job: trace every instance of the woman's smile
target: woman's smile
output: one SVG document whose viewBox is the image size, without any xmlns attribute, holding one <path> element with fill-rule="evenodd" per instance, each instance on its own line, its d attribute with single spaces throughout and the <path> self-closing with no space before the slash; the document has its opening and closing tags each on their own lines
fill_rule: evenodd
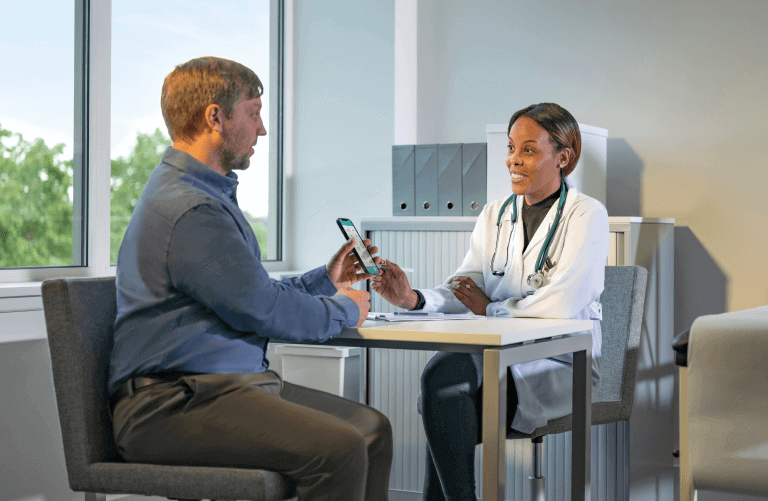
<svg viewBox="0 0 768 501">
<path fill-rule="evenodd" d="M 524 175 L 519 173 L 514 172 L 510 172 L 510 175 L 513 183 L 518 182 L 528 177 Z"/>
</svg>

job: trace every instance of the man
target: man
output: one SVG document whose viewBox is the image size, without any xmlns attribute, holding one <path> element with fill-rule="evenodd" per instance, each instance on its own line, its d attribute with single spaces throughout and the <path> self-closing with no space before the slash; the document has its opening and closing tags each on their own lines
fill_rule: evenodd
<svg viewBox="0 0 768 501">
<path fill-rule="evenodd" d="M 267 135 L 260 116 L 263 87 L 257 76 L 242 64 L 208 56 L 179 65 L 163 81 L 161 110 L 173 142 L 149 177 L 133 213 L 119 252 L 116 277 L 118 309 L 110 371 L 114 436 L 120 454 L 129 462 L 250 468 L 277 471 L 294 480 L 299 500 L 386 500 L 392 453 L 392 430 L 386 417 L 374 409 L 333 395 L 284 382 L 269 367 L 265 354 L 269 338 L 298 341 L 323 341 L 336 335 L 345 327 L 362 324 L 369 310 L 369 293 L 348 288 L 352 283 L 369 277 L 351 255 L 353 243 L 347 241 L 328 263 L 298 278 L 271 280 L 260 262 L 260 250 L 252 230 L 237 205 L 235 169 L 246 169 L 259 136 Z"/>
</svg>

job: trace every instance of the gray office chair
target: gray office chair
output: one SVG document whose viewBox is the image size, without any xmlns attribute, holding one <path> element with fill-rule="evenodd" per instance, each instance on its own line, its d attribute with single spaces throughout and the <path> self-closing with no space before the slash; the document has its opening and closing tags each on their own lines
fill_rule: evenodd
<svg viewBox="0 0 768 501">
<path fill-rule="evenodd" d="M 634 398 L 636 370 L 648 271 L 640 266 L 606 266 L 605 271 L 605 284 L 601 299 L 603 318 L 601 322 L 602 337 L 601 378 L 600 388 L 594 396 L 592 406 L 592 425 L 624 421 L 630 418 Z M 543 436 L 572 431 L 572 414 L 548 421 L 547 425 L 536 429 L 530 435 L 509 429 L 507 439 L 531 438 L 533 445 L 531 500 L 537 501 L 546 500 L 545 479 L 542 475 L 541 464 Z M 422 398 L 419 394 L 416 409 L 421 414 Z"/>
<path fill-rule="evenodd" d="M 51 356 L 54 384 L 58 407 L 69 483 L 73 491 L 86 491 L 85 501 L 106 500 L 106 494 L 118 493 L 163 496 L 173 499 L 243 499 L 263 501 L 283 500 L 293 495 L 294 487 L 286 477 L 271 471 L 227 468 L 156 465 L 124 462 L 116 451 L 108 408 L 107 386 L 109 358 L 112 346 L 112 329 L 116 315 L 115 277 L 46 280 L 41 287 Z"/>
</svg>

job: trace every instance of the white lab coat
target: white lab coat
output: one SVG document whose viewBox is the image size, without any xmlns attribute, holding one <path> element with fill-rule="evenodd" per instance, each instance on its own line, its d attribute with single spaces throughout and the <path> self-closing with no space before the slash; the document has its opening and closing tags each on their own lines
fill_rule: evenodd
<svg viewBox="0 0 768 501">
<path fill-rule="evenodd" d="M 568 191 L 561 219 L 548 252 L 554 267 L 546 274 L 544 285 L 536 292 L 525 281 L 532 272 L 546 236 L 554 221 L 558 203 L 552 206 L 523 253 L 524 231 L 522 222 L 523 196 L 517 196 L 518 218 L 513 230 L 511 225 L 512 203 L 506 208 L 499 237 L 494 269 L 499 272 L 504 266 L 508 239 L 513 231 L 509 248 L 509 260 L 503 277 L 491 274 L 490 262 L 496 245 L 497 221 L 499 211 L 505 199 L 500 199 L 486 205 L 479 216 L 471 236 L 470 248 L 462 264 L 451 277 L 435 289 L 421 290 L 426 302 L 424 310 L 457 313 L 470 311 L 451 293 L 450 282 L 454 276 L 469 276 L 492 301 L 486 309 L 487 316 L 525 317 L 594 320 L 592 331 L 592 395 L 596 394 L 600 379 L 601 327 L 602 312 L 599 298 L 604 286 L 604 269 L 609 248 L 608 216 L 605 207 L 598 201 L 581 193 L 571 186 Z M 512 371 L 518 397 L 518 406 L 511 427 L 528 434 L 552 419 L 569 414 L 572 409 L 572 354 L 514 365 Z"/>
</svg>

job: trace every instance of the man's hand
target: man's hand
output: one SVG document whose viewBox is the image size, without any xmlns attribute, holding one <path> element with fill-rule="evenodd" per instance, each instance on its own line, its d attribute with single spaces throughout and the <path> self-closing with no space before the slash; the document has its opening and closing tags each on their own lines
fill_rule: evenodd
<svg viewBox="0 0 768 501">
<path fill-rule="evenodd" d="M 453 278 L 451 284 L 451 288 L 454 296 L 458 299 L 476 315 L 486 315 L 486 307 L 491 301 L 480 288 L 479 289 L 471 278 L 464 276 L 458 276 Z"/>
<path fill-rule="evenodd" d="M 366 273 L 362 265 L 357 260 L 356 256 L 352 251 L 354 247 L 354 240 L 351 239 L 347 241 L 331 259 L 326 266 L 329 277 L 338 290 L 344 289 L 361 280 L 367 279 L 376 276 L 376 275 Z M 363 242 L 372 256 L 379 251 L 377 247 L 371 245 L 371 239 L 364 239 Z M 376 255 L 374 262 L 378 264 L 382 259 Z"/>
<path fill-rule="evenodd" d="M 389 267 L 382 274 L 375 276 L 371 279 L 371 288 L 378 293 L 387 301 L 393 305 L 411 310 L 418 304 L 418 295 L 411 288 L 405 274 L 398 265 L 387 260 L 383 262 Z"/>
<path fill-rule="evenodd" d="M 336 295 L 346 295 L 355 301 L 360 311 L 360 317 L 356 326 L 360 326 L 367 318 L 368 313 L 370 309 L 370 295 L 367 291 L 355 290 L 347 287 L 338 291 Z"/>
</svg>

